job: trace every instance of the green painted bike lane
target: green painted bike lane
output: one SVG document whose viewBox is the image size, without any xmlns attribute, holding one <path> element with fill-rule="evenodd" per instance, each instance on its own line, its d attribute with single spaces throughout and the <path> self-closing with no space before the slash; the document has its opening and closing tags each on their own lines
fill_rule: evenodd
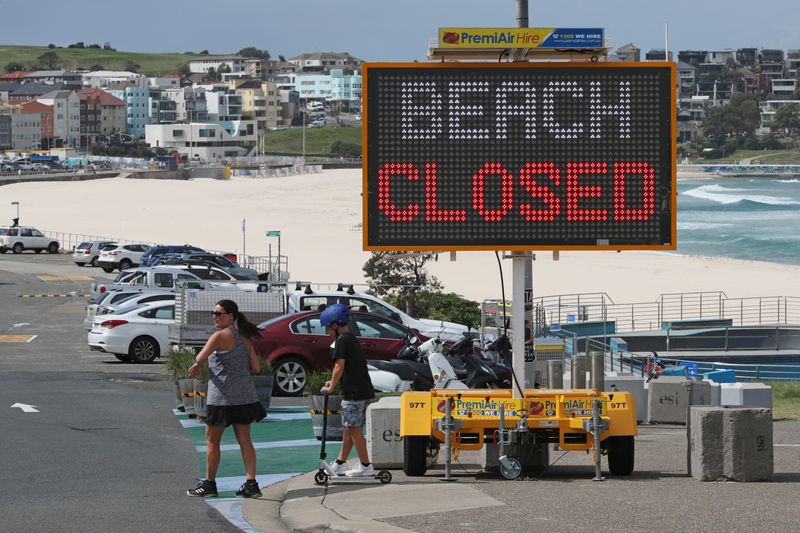
<svg viewBox="0 0 800 533">
<path fill-rule="evenodd" d="M 314 436 L 308 406 L 287 406 L 270 409 L 267 418 L 251 425 L 251 437 L 256 449 L 257 465 L 257 479 L 262 487 L 317 469 L 319 465 L 320 442 Z M 221 459 L 217 474 L 217 481 L 220 498 L 235 498 L 234 491 L 245 481 L 245 474 L 240 451 L 232 428 L 226 428 L 221 441 Z M 205 425 L 187 417 L 184 413 L 174 412 L 195 447 L 200 478 L 205 477 Z M 336 457 L 341 447 L 341 441 L 329 442 L 325 445 L 328 458 Z"/>
</svg>

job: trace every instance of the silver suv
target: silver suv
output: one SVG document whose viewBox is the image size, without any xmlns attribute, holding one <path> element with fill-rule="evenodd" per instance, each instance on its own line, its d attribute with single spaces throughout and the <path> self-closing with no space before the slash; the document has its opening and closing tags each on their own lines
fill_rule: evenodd
<svg viewBox="0 0 800 533">
<path fill-rule="evenodd" d="M 0 233 L 0 253 L 5 253 L 10 250 L 17 255 L 25 250 L 32 250 L 37 253 L 47 250 L 49 253 L 54 254 L 58 252 L 60 246 L 58 240 L 45 235 L 35 228 L 22 226 L 6 227 Z"/>
</svg>

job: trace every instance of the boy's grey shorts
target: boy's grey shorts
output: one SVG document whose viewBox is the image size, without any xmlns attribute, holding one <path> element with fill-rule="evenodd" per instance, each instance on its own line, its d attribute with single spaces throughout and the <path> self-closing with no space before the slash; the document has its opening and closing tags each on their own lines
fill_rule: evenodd
<svg viewBox="0 0 800 533">
<path fill-rule="evenodd" d="M 363 425 L 365 420 L 365 415 L 367 407 L 371 401 L 369 400 L 358 400 L 360 401 L 343 400 L 341 404 L 343 425 L 346 427 L 359 427 Z"/>
</svg>

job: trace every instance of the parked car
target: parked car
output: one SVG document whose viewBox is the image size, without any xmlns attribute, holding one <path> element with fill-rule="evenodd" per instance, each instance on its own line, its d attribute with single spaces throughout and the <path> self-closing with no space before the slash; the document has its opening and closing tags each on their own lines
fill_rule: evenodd
<svg viewBox="0 0 800 533">
<path fill-rule="evenodd" d="M 141 257 L 141 266 L 152 266 L 150 263 L 153 258 L 166 254 L 174 254 L 198 252 L 205 253 L 205 250 L 200 248 L 188 245 L 163 245 L 159 246 L 155 246 L 151 248 Z"/>
<path fill-rule="evenodd" d="M 110 273 L 115 269 L 124 270 L 140 265 L 142 256 L 150 249 L 150 245 L 142 243 L 133 243 L 113 246 L 108 246 L 101 250 L 97 263 L 105 272 Z"/>
<path fill-rule="evenodd" d="M 102 250 L 109 246 L 116 245 L 117 243 L 110 241 L 95 240 L 90 242 L 82 242 L 76 246 L 72 255 L 72 259 L 75 264 L 81 267 L 88 264 L 93 267 L 97 267 L 100 254 Z"/>
<path fill-rule="evenodd" d="M 34 162 L 36 163 L 31 163 L 32 170 L 33 170 L 37 172 L 48 172 L 52 169 L 47 165 L 43 163 Z"/>
<path fill-rule="evenodd" d="M 180 264 L 211 264 L 219 267 L 225 270 L 234 276 L 237 280 L 258 280 L 258 273 L 253 269 L 241 267 L 237 262 L 220 255 L 208 253 L 184 253 L 180 254 L 165 254 L 153 260 L 153 264 L 157 265 Z"/>
<path fill-rule="evenodd" d="M 340 285 L 341 289 L 334 291 L 314 291 L 308 286 L 302 290 L 298 288 L 288 294 L 288 312 L 296 312 L 307 310 L 318 310 L 321 305 L 330 305 L 336 303 L 341 303 L 347 305 L 356 310 L 377 314 L 399 322 L 416 332 L 428 337 L 439 336 L 446 341 L 453 342 L 458 342 L 469 329 L 466 325 L 444 321 L 413 317 L 388 303 L 372 295 L 354 291 L 351 285 L 345 292 L 344 287 Z"/>
<path fill-rule="evenodd" d="M 38 254 L 45 250 L 52 254 L 57 253 L 60 247 L 59 241 L 44 234 L 35 228 L 23 226 L 16 226 L 14 227 L 8 227 L 0 236 L 0 253 L 5 253 L 9 250 L 16 254 L 22 253 L 25 250 L 32 250 Z"/>
<path fill-rule="evenodd" d="M 169 324 L 174 322 L 175 304 L 169 301 L 158 301 L 125 308 L 119 312 L 95 317 L 92 327 L 87 336 L 88 345 L 93 350 L 112 354 L 122 362 L 149 363 L 159 357 L 169 352 L 168 332 Z"/>
<path fill-rule="evenodd" d="M 103 293 L 102 297 L 98 299 L 98 303 L 88 304 L 86 316 L 84 320 L 84 325 L 87 331 L 91 330 L 95 317 L 97 316 L 116 313 L 130 306 L 159 301 L 175 301 L 175 292 L 160 290 L 138 290 L 134 289 L 129 291 L 116 291 Z"/>
<path fill-rule="evenodd" d="M 331 356 L 331 339 L 320 322 L 321 311 L 309 311 L 293 314 L 287 314 L 259 324 L 260 334 L 252 339 L 257 352 L 263 355 L 274 368 L 274 384 L 276 393 L 288 396 L 297 396 L 303 393 L 310 372 L 330 370 L 334 361 Z M 350 331 L 359 339 L 366 359 L 393 359 L 404 345 L 404 339 L 414 336 L 424 339 L 400 323 L 382 316 L 359 312 L 353 312 Z"/>
</svg>

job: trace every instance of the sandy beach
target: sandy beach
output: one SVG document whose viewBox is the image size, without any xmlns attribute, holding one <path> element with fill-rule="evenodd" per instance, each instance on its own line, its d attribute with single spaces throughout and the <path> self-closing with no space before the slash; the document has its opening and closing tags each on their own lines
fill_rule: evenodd
<svg viewBox="0 0 800 533">
<path fill-rule="evenodd" d="M 238 177 L 227 181 L 209 179 L 177 180 L 106 179 L 81 182 L 24 183 L 1 187 L 0 220 L 9 222 L 16 212 L 9 202 L 20 201 L 21 223 L 44 230 L 168 244 L 189 243 L 210 249 L 243 252 L 242 219 L 246 219 L 246 254 L 267 255 L 270 242 L 273 254 L 277 254 L 277 239 L 264 237 L 267 230 L 281 230 L 281 253 L 288 256 L 291 279 L 318 282 L 364 283 L 362 267 L 370 253 L 362 251 L 361 216 L 361 170 L 330 170 L 320 174 L 259 179 Z M 538 252 L 534 270 L 534 292 L 536 296 L 596 292 L 605 292 L 616 303 L 654 301 L 661 293 L 723 291 L 730 297 L 800 295 L 800 266 L 706 257 L 690 257 L 664 252 L 561 252 L 559 261 L 554 261 L 551 252 Z M 439 254 L 438 261 L 430 264 L 430 272 L 444 284 L 444 289 L 477 301 L 501 297 L 500 278 L 494 252 L 459 252 L 454 262 L 448 253 Z M 503 260 L 507 297 L 511 293 L 511 260 Z"/>
</svg>

